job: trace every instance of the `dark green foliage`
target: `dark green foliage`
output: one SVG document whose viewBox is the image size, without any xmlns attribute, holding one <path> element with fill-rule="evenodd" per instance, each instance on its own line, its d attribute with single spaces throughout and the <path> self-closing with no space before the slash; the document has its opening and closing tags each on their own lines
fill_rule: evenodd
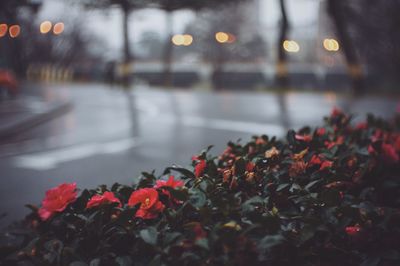
<svg viewBox="0 0 400 266">
<path fill-rule="evenodd" d="M 313 130 L 309 128 L 288 132 L 287 141 L 280 141 L 266 136 L 255 137 L 245 145 L 230 142 L 224 153 L 217 157 L 211 157 L 208 148 L 193 158 L 193 166 L 206 159 L 205 172 L 197 178 L 192 170 L 176 166 L 167 168 L 162 176 L 174 174 L 184 181 L 184 186 L 172 187 L 167 185 L 157 188 L 160 200 L 166 207 L 156 218 L 144 220 L 135 216 L 140 204 L 130 208 L 127 203 L 132 192 L 142 188 L 153 188 L 158 179 L 153 173 L 143 173 L 139 182 L 132 186 L 116 184 L 109 188 L 102 186 L 94 190 L 83 190 L 74 203 L 45 222 L 39 220 L 36 207 L 30 206 L 33 213 L 26 218 L 24 230 L 18 228 L 18 233 L 26 238 L 20 244 L 1 248 L 0 254 L 5 266 L 22 262 L 40 265 L 266 265 L 400 265 L 400 167 L 399 163 L 400 137 L 396 123 L 391 123 L 369 116 L 367 123 L 351 126 L 349 117 L 336 109 L 326 120 L 324 127 Z M 121 209 L 115 204 L 107 204 L 86 210 L 87 201 L 94 195 L 110 190 L 122 203 Z"/>
</svg>

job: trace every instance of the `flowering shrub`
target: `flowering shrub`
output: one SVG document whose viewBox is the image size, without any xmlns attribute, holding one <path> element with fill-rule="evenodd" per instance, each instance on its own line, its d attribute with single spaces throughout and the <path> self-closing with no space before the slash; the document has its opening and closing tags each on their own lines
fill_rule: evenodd
<svg viewBox="0 0 400 266">
<path fill-rule="evenodd" d="M 21 262 L 43 265 L 341 265 L 400 265 L 400 147 L 399 120 L 388 122 L 369 116 L 366 122 L 352 126 L 350 117 L 336 109 L 325 120 L 325 125 L 315 129 L 305 127 L 297 132 L 289 130 L 286 140 L 282 141 L 264 136 L 254 137 L 248 144 L 228 143 L 227 149 L 217 158 L 209 154 L 210 147 L 192 158 L 192 170 L 179 167 L 168 167 L 158 179 L 153 173 L 143 173 L 141 179 L 133 186 L 115 184 L 111 187 L 101 186 L 93 190 L 82 190 L 78 197 L 74 184 L 64 184 L 48 191 L 40 209 L 32 207 L 33 211 L 27 218 L 29 230 L 23 243 L 2 253 L 4 263 L 11 264 Z"/>
</svg>

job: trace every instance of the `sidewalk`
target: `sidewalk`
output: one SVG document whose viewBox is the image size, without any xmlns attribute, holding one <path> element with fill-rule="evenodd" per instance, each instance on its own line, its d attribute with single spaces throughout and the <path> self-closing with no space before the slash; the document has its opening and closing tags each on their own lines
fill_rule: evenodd
<svg viewBox="0 0 400 266">
<path fill-rule="evenodd" d="M 56 117 L 63 114 L 71 109 L 72 105 L 70 101 L 65 99 L 47 99 L 40 94 L 40 90 L 36 93 L 32 93 L 32 89 L 27 93 L 28 89 L 23 88 L 22 92 L 14 99 L 5 97 L 0 99 L 0 140 L 14 136 L 19 133 L 29 129 Z"/>
</svg>

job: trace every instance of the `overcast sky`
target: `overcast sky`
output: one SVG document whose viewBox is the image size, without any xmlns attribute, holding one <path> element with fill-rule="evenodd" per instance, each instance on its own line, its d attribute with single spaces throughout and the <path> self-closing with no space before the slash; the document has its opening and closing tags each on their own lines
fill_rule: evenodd
<svg viewBox="0 0 400 266">
<path fill-rule="evenodd" d="M 105 40 L 107 46 L 110 48 L 108 56 L 113 57 L 117 54 L 122 44 L 121 19 L 121 15 L 120 10 L 116 9 L 106 13 L 98 11 L 85 12 L 84 14 L 87 25 L 96 35 Z M 162 11 L 151 9 L 139 11 L 134 13 L 130 20 L 132 41 L 138 40 L 138 37 L 145 31 L 153 31 L 162 34 L 165 32 L 165 15 Z M 311 26 L 316 24 L 319 4 L 319 0 L 286 0 L 289 17 L 293 25 L 304 25 Z M 48 20 L 55 22 L 66 19 L 70 13 L 78 13 L 82 15 L 82 11 L 75 10 L 69 5 L 64 5 L 65 1 L 59 0 L 44 0 L 44 5 L 39 15 L 39 20 Z M 259 13 L 261 25 L 261 29 L 267 29 L 276 25 L 280 16 L 278 4 L 278 0 L 260 0 L 260 6 Z M 177 11 L 174 15 L 174 33 L 182 33 L 186 24 L 194 18 L 194 14 L 190 11 Z"/>
</svg>

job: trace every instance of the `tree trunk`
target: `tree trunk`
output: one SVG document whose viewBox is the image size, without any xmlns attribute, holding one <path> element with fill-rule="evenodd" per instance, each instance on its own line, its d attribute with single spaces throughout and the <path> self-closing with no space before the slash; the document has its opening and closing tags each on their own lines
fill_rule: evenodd
<svg viewBox="0 0 400 266">
<path fill-rule="evenodd" d="M 362 68 L 357 55 L 355 49 L 354 45 L 350 36 L 346 29 L 345 15 L 341 9 L 341 0 L 328 0 L 328 12 L 335 26 L 338 39 L 343 50 L 347 64 L 348 73 L 350 77 L 354 94 L 362 94 L 364 91 L 364 81 Z"/>
<path fill-rule="evenodd" d="M 127 99 L 128 106 L 128 110 L 130 114 L 131 122 L 131 133 L 133 138 L 139 137 L 139 125 L 138 114 L 136 108 L 134 95 L 131 93 L 130 86 L 132 81 L 132 77 L 131 68 L 132 62 L 130 46 L 129 35 L 129 18 L 131 9 L 128 5 L 122 6 L 123 16 L 123 21 L 122 19 L 123 27 L 123 47 L 124 55 L 123 61 L 122 80 L 124 88 Z"/>
<path fill-rule="evenodd" d="M 127 89 L 129 88 L 132 80 L 131 79 L 131 67 L 130 67 L 132 63 L 131 58 L 130 44 L 129 37 L 129 24 L 130 8 L 127 6 L 123 6 L 122 9 L 123 13 L 123 17 L 122 21 L 123 25 L 123 48 L 124 54 L 123 63 L 122 78 L 123 86 Z"/>
<path fill-rule="evenodd" d="M 171 41 L 172 37 L 172 31 L 173 23 L 172 18 L 173 12 L 168 10 L 167 12 L 166 10 L 166 21 L 167 33 L 167 37 L 165 45 L 163 57 L 164 63 L 163 77 L 164 81 L 164 86 L 167 88 L 171 88 L 173 84 L 172 83 L 172 70 L 171 72 L 172 65 L 173 49 L 173 45 Z"/>
<path fill-rule="evenodd" d="M 277 46 L 278 55 L 276 67 L 276 85 L 281 89 L 287 89 L 288 85 L 287 59 L 287 55 L 283 47 L 283 43 L 287 38 L 287 34 L 289 27 L 289 23 L 287 18 L 287 14 L 284 0 L 279 0 L 281 14 L 280 27 L 280 31 Z"/>
</svg>

